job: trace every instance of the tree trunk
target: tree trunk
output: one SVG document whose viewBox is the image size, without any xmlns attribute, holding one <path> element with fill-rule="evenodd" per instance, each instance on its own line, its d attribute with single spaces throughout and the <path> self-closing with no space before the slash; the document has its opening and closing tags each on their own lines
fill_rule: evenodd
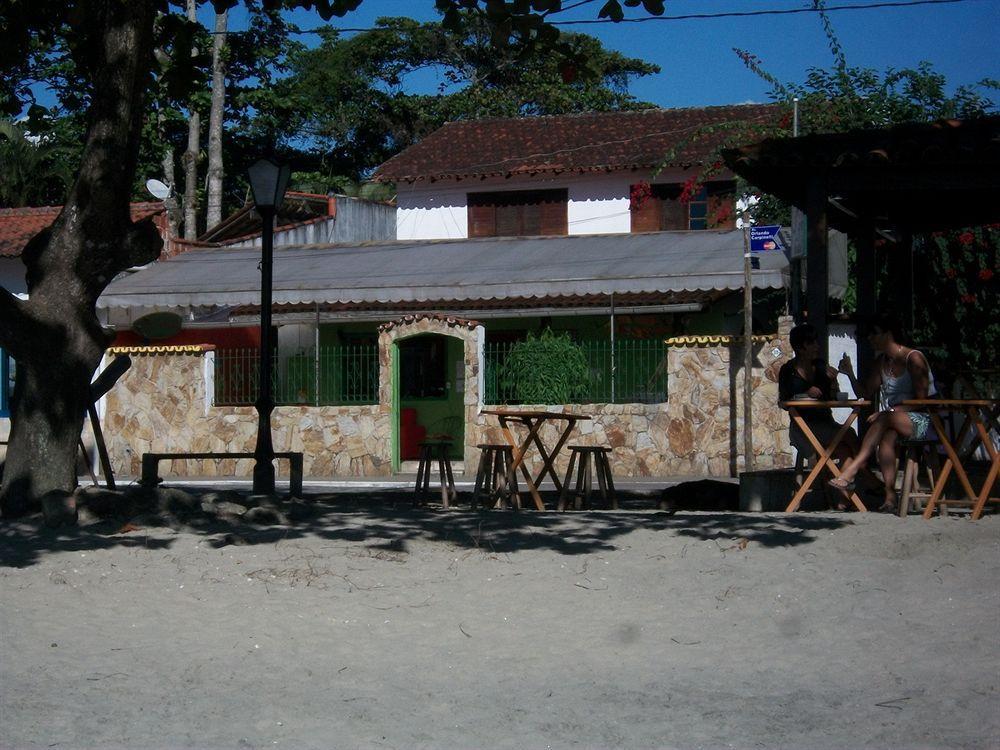
<svg viewBox="0 0 1000 750">
<path fill-rule="evenodd" d="M 169 142 L 166 130 L 166 117 L 161 106 L 157 113 L 157 125 L 161 142 L 165 144 L 161 163 L 163 171 L 164 182 L 171 191 L 165 200 L 167 223 L 167 237 L 172 241 L 179 236 L 180 224 L 180 214 L 177 203 L 175 156 L 174 148 Z M 161 49 L 157 49 L 154 54 L 155 58 L 161 67 L 169 62 L 165 52 Z"/>
<path fill-rule="evenodd" d="M 224 171 L 222 145 L 222 138 L 225 96 L 225 64 L 224 53 L 226 38 L 228 12 L 216 13 L 215 32 L 213 40 L 212 68 L 213 74 L 212 83 L 208 141 L 207 202 L 207 227 L 213 227 L 222 220 L 222 198 Z"/>
<path fill-rule="evenodd" d="M 62 211 L 50 228 L 30 240 L 23 254 L 29 298 L 25 302 L 0 287 L 0 345 L 8 350 L 17 362 L 10 437 L 0 499 L 0 507 L 6 517 L 22 513 L 50 491 L 72 491 L 76 483 L 75 458 L 92 376 L 111 337 L 98 323 L 95 306 L 98 296 L 119 271 L 155 260 L 162 244 L 152 222 L 130 223 L 129 203 L 135 172 L 146 85 L 152 66 L 151 57 L 154 10 L 152 0 L 88 3 L 77 31 L 83 39 L 78 65 L 93 83 L 86 136 L 79 171 Z"/>
<path fill-rule="evenodd" d="M 190 240 L 196 239 L 198 234 L 197 227 L 198 198 L 197 193 L 197 161 L 200 145 L 200 117 L 192 100 L 190 104 L 188 137 L 187 148 L 183 155 L 183 164 L 185 181 L 184 198 L 184 238 Z M 197 22 L 196 12 L 197 8 L 196 0 L 187 0 L 187 19 L 192 22 Z M 191 57 L 197 56 L 199 50 L 192 46 Z"/>
</svg>

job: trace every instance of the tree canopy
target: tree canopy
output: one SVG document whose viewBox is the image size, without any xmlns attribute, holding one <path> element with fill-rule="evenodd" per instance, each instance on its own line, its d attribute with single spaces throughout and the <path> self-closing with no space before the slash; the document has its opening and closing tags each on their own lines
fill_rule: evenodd
<svg viewBox="0 0 1000 750">
<path fill-rule="evenodd" d="M 358 179 L 395 154 L 449 120 L 629 109 L 652 106 L 635 100 L 627 91 L 631 79 L 660 71 L 657 66 L 607 50 L 596 38 L 571 33 L 560 37 L 569 57 L 554 56 L 538 50 L 494 49 L 491 45 L 491 30 L 483 18 L 466 12 L 458 15 L 459 26 L 447 29 L 436 23 L 418 23 L 406 18 L 382 18 L 373 30 L 345 38 L 333 30 L 324 33 L 320 44 L 312 49 L 298 48 L 289 58 L 290 75 L 277 83 L 274 95 L 283 111 L 282 136 L 286 143 L 317 154 L 328 173 Z M 431 68 L 444 80 L 434 94 L 409 94 L 404 86 L 409 77 Z"/>
</svg>

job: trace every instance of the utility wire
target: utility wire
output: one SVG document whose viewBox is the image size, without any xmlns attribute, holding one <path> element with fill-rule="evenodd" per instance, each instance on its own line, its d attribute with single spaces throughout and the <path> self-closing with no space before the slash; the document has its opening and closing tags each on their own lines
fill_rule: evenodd
<svg viewBox="0 0 1000 750">
<path fill-rule="evenodd" d="M 639 18 L 624 18 L 619 21 L 608 19 L 598 19 L 567 21 L 549 21 L 552 26 L 585 25 L 615 23 L 638 23 L 654 21 L 666 21 L 706 19 L 811 13 L 825 13 L 844 10 L 862 10 L 948 4 L 970 1 L 968 0 L 896 0 L 858 5 L 823 6 L 788 9 L 778 9 L 747 11 L 731 11 L 716 13 L 689 14 L 670 16 L 650 16 Z"/>
<path fill-rule="evenodd" d="M 975 1 L 973 0 L 884 0 L 865 4 L 841 5 L 821 7 L 807 7 L 787 9 L 775 9 L 744 11 L 727 11 L 716 13 L 696 13 L 667 16 L 649 16 L 638 18 L 624 18 L 619 21 L 608 19 L 592 19 L 560 21 L 554 20 L 545 22 L 552 26 L 595 25 L 665 21 L 695 20 L 814 13 L 825 13 L 848 10 L 865 10 L 951 4 Z M 341 32 L 364 32 L 384 29 L 386 27 L 347 28 L 326 26 L 313 29 L 298 29 L 290 32 L 303 35 L 325 33 L 332 31 Z M 581 2 L 563 8 L 560 13 L 594 1 L 592 0 L 581 0 Z"/>
</svg>

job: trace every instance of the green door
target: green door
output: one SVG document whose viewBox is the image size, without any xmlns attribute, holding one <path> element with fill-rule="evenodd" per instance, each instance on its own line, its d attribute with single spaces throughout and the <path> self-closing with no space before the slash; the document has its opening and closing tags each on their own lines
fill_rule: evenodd
<svg viewBox="0 0 1000 750">
<path fill-rule="evenodd" d="M 417 458 L 417 445 L 421 439 L 450 439 L 452 443 L 451 458 L 461 459 L 464 454 L 464 342 L 457 338 L 436 334 L 423 334 L 396 341 L 393 353 L 393 424 L 395 428 L 393 443 L 393 467 L 397 472 L 402 461 Z"/>
</svg>

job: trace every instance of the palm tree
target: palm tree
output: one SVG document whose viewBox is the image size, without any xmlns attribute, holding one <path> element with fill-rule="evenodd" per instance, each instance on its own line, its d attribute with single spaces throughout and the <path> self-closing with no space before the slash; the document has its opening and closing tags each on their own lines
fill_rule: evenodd
<svg viewBox="0 0 1000 750">
<path fill-rule="evenodd" d="M 67 159 L 68 149 L 32 137 L 11 120 L 0 120 L 0 164 L 4 165 L 0 172 L 0 207 L 16 207 L 61 204 L 72 179 L 72 172 Z"/>
</svg>

